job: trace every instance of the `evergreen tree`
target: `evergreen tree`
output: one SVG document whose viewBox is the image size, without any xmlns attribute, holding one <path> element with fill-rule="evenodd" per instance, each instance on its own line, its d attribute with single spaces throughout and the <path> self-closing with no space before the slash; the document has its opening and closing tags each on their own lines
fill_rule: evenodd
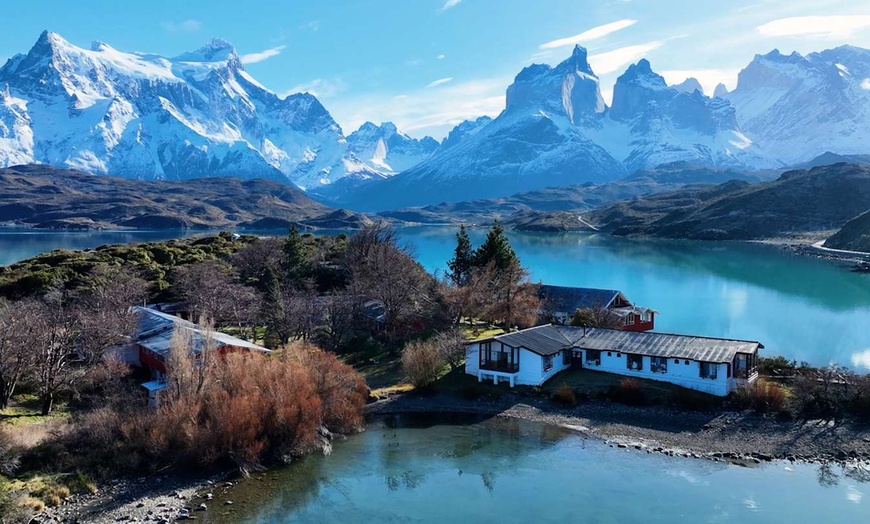
<svg viewBox="0 0 870 524">
<path fill-rule="evenodd" d="M 284 255 L 284 268 L 286 276 L 291 282 L 309 276 L 311 272 L 310 249 L 298 231 L 295 226 L 290 228 L 288 236 L 285 241 L 283 249 Z"/>
<path fill-rule="evenodd" d="M 466 229 L 462 224 L 456 235 L 457 243 L 454 254 L 454 258 L 447 262 L 450 270 L 450 280 L 457 286 L 463 286 L 467 284 L 470 278 L 472 270 L 475 264 L 475 258 L 471 242 Z"/>
<path fill-rule="evenodd" d="M 485 241 L 476 251 L 474 257 L 474 263 L 475 267 L 482 268 L 487 266 L 491 263 L 494 265 L 495 269 L 501 271 L 509 268 L 515 264 L 519 265 L 519 261 L 511 246 L 503 228 L 496 219 L 488 232 Z"/>
</svg>

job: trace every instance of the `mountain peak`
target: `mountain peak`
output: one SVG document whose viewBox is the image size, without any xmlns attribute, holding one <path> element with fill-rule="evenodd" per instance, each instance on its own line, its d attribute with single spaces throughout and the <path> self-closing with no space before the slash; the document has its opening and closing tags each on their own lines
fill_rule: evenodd
<svg viewBox="0 0 870 524">
<path fill-rule="evenodd" d="M 699 81 L 693 77 L 689 77 L 681 83 L 671 86 L 679 91 L 688 93 L 692 93 L 697 91 L 703 94 L 704 92 L 703 88 Z"/>
<path fill-rule="evenodd" d="M 579 71 L 594 76 L 594 74 L 588 62 L 588 54 L 587 49 L 577 44 L 574 48 L 571 56 L 560 65 L 560 67 L 567 66 L 574 70 Z"/>
<path fill-rule="evenodd" d="M 719 83 L 715 88 L 713 93 L 713 97 L 715 98 L 717 97 L 721 98 L 726 96 L 729 92 L 727 88 L 723 83 Z"/>
<path fill-rule="evenodd" d="M 203 46 L 193 51 L 178 56 L 173 59 L 177 61 L 198 62 L 223 62 L 238 61 L 239 59 L 234 47 L 229 41 L 216 37 L 211 39 Z"/>
</svg>

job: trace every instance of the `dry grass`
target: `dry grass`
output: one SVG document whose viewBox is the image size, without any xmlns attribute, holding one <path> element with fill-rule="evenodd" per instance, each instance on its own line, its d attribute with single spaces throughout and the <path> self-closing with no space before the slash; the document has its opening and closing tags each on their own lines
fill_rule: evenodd
<svg viewBox="0 0 870 524">
<path fill-rule="evenodd" d="M 778 412 L 784 410 L 789 397 L 788 391 L 780 384 L 764 379 L 759 379 L 755 383 L 739 389 L 735 393 L 735 402 L 740 406 L 747 409 L 752 409 L 761 413 L 769 413 Z"/>
<path fill-rule="evenodd" d="M 64 436 L 70 431 L 71 427 L 67 416 L 59 417 L 51 416 L 49 417 L 43 417 L 33 420 L 24 421 L 18 420 L 15 424 L 3 423 L 2 425 L 9 437 L 11 443 L 18 448 L 27 449 L 31 449 L 51 439 Z"/>
</svg>

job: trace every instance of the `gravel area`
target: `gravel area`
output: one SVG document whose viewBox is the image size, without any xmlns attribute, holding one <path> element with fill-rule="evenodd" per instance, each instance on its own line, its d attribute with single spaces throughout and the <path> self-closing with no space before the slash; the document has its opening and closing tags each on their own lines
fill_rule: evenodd
<svg viewBox="0 0 870 524">
<path fill-rule="evenodd" d="M 589 401 L 572 408 L 566 408 L 544 399 L 507 395 L 498 401 L 478 402 L 442 395 L 428 397 L 401 395 L 371 404 L 368 409 L 369 415 L 404 413 L 447 412 L 468 413 L 515 418 L 567 427 L 621 447 L 631 446 L 674 455 L 684 455 L 742 462 L 755 462 L 777 459 L 786 459 L 812 462 L 823 461 L 870 461 L 870 427 L 822 421 L 782 421 L 752 413 L 736 412 L 691 412 L 662 407 L 633 407 L 606 401 Z"/>
</svg>

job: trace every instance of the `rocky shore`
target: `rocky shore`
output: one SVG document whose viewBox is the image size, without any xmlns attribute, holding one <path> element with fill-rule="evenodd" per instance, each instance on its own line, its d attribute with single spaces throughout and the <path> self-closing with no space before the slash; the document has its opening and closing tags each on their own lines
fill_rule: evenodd
<svg viewBox="0 0 870 524">
<path fill-rule="evenodd" d="M 777 459 L 810 462 L 837 461 L 870 461 L 870 426 L 861 426 L 846 422 L 838 423 L 827 421 L 785 421 L 748 412 L 694 412 L 656 406 L 634 407 L 607 401 L 587 401 L 572 407 L 564 407 L 548 400 L 509 394 L 496 401 L 470 401 L 447 395 L 427 396 L 401 395 L 370 404 L 368 411 L 369 415 L 382 415 L 408 413 L 465 413 L 501 417 L 509 417 L 566 427 L 603 440 L 617 447 L 633 447 L 666 454 L 731 461 L 736 463 L 757 462 Z"/>
</svg>

